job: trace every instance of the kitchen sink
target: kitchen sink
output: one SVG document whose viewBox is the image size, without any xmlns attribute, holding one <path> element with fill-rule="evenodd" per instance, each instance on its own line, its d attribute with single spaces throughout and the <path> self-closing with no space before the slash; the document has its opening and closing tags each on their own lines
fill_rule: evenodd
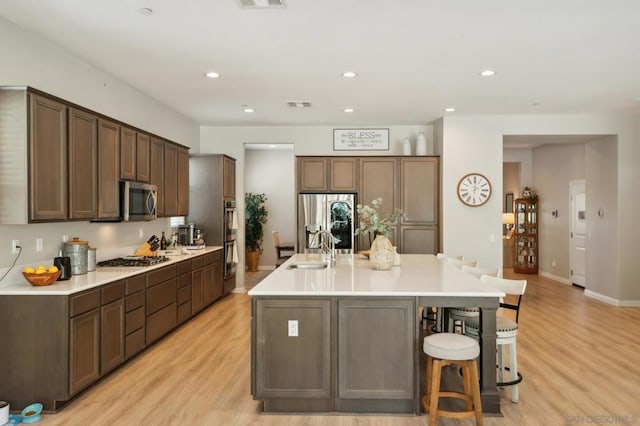
<svg viewBox="0 0 640 426">
<path fill-rule="evenodd" d="M 299 262 L 295 262 L 289 265 L 287 269 L 323 269 L 327 268 L 327 262 L 321 261 L 303 261 Z"/>
</svg>

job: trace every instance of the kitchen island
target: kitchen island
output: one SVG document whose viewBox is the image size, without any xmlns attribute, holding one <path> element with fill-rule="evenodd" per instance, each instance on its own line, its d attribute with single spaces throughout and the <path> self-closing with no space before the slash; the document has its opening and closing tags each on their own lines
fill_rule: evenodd
<svg viewBox="0 0 640 426">
<path fill-rule="evenodd" d="M 481 392 L 484 413 L 500 414 L 500 401 L 496 386 L 496 370 L 495 321 L 499 300 L 504 294 L 499 290 L 480 285 L 477 279 L 430 255 L 401 255 L 401 264 L 388 271 L 373 270 L 368 259 L 361 255 L 338 255 L 334 266 L 322 267 L 323 255 L 297 254 L 248 292 L 252 297 L 252 396 L 263 403 L 264 412 L 314 412 L 421 413 L 421 377 L 425 376 L 419 362 L 423 356 L 419 322 L 419 306 L 476 306 L 481 308 Z"/>
</svg>

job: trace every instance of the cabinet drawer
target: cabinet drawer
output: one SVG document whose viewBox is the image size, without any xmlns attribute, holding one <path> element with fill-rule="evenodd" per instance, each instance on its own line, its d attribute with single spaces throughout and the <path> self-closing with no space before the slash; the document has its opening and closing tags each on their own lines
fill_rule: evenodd
<svg viewBox="0 0 640 426">
<path fill-rule="evenodd" d="M 149 315 L 176 301 L 176 278 L 169 280 L 155 286 L 147 289 L 146 294 L 146 314 Z"/>
<path fill-rule="evenodd" d="M 176 325 L 176 303 L 174 302 L 146 318 L 146 344 L 149 344 L 173 329 Z"/>
<path fill-rule="evenodd" d="M 188 261 L 184 261 L 177 264 L 177 275 L 182 275 L 188 273 L 190 273 L 192 269 L 192 265 L 191 260 L 186 260 Z"/>
<path fill-rule="evenodd" d="M 139 292 L 145 288 L 146 280 L 146 274 L 141 274 L 126 279 L 126 293 L 127 295 Z"/>
<path fill-rule="evenodd" d="M 204 263 L 204 257 L 202 256 L 198 256 L 192 259 L 192 270 L 195 270 L 203 267 Z"/>
<path fill-rule="evenodd" d="M 147 273 L 147 285 L 146 283 L 147 288 L 151 287 L 168 280 L 176 277 L 176 265 L 172 265 L 170 266 L 164 267 L 160 269 Z"/>
<path fill-rule="evenodd" d="M 202 256 L 204 265 L 209 265 L 213 263 L 214 259 L 214 253 L 208 253 Z"/>
<path fill-rule="evenodd" d="M 143 328 L 136 331 L 129 335 L 125 336 L 125 357 L 129 358 L 144 349 L 145 345 L 145 332 L 144 328 Z"/>
<path fill-rule="evenodd" d="M 191 285 L 177 289 L 177 304 L 180 305 L 186 302 L 191 300 Z"/>
<path fill-rule="evenodd" d="M 125 293 L 125 289 L 124 280 L 119 281 L 105 285 L 101 287 L 102 297 L 102 305 L 105 305 L 117 300 L 123 298 Z"/>
<path fill-rule="evenodd" d="M 125 300 L 125 312 L 129 312 L 133 310 L 144 306 L 145 297 L 145 293 L 141 291 L 140 292 L 127 296 Z"/>
<path fill-rule="evenodd" d="M 125 324 L 125 333 L 126 335 L 130 334 L 134 331 L 139 329 L 143 327 L 145 319 L 144 311 L 145 310 L 141 307 L 133 311 L 126 313 Z"/>
<path fill-rule="evenodd" d="M 177 288 L 181 288 L 187 286 L 191 284 L 191 272 L 187 274 L 181 275 L 177 277 Z"/>
<path fill-rule="evenodd" d="M 89 292 L 84 293 L 77 295 L 71 296 L 70 307 L 70 315 L 71 317 L 87 312 L 100 306 L 100 290 L 96 289 Z"/>
<path fill-rule="evenodd" d="M 177 323 L 180 324 L 184 322 L 190 318 L 191 316 L 191 302 L 189 301 L 177 307 Z"/>
</svg>

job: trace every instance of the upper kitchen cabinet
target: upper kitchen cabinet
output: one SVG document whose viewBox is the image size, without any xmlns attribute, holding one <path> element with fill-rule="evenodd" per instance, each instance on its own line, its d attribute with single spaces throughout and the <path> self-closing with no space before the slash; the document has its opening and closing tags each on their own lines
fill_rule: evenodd
<svg viewBox="0 0 640 426">
<path fill-rule="evenodd" d="M 160 217 L 165 216 L 164 211 L 164 202 L 165 198 L 164 193 L 164 141 L 153 137 L 151 137 L 150 143 L 149 160 L 150 158 L 149 182 L 157 187 L 157 216 Z"/>
<path fill-rule="evenodd" d="M 116 123 L 112 121 L 100 118 L 98 121 L 98 219 L 118 218 L 120 216 L 119 195 L 119 166 L 120 126 Z"/>
<path fill-rule="evenodd" d="M 235 192 L 236 188 L 235 179 L 235 159 L 229 157 L 223 156 L 223 197 L 226 199 L 235 199 Z"/>
<path fill-rule="evenodd" d="M 357 192 L 357 179 L 359 159 L 350 157 L 333 157 L 329 158 L 317 157 L 298 157 L 298 192 Z"/>
<path fill-rule="evenodd" d="M 67 108 L 64 104 L 40 95 L 31 94 L 29 104 L 30 119 L 29 134 L 29 145 L 30 159 L 29 163 L 30 177 L 30 221 L 66 220 L 68 215 L 67 166 Z"/>
<path fill-rule="evenodd" d="M 137 132 L 136 141 L 136 180 L 140 182 L 149 182 L 150 178 L 149 174 L 150 172 L 150 136 L 143 133 Z"/>
<path fill-rule="evenodd" d="M 97 215 L 97 136 L 98 120 L 97 116 L 75 108 L 69 108 L 69 141 L 68 145 L 69 155 L 69 219 L 94 219 Z"/>
<path fill-rule="evenodd" d="M 178 147 L 177 172 L 177 216 L 187 216 L 189 209 L 189 152 L 187 148 Z"/>
<path fill-rule="evenodd" d="M 401 158 L 401 175 L 400 179 L 401 191 L 401 208 L 404 212 L 406 217 L 401 224 L 437 224 L 438 214 L 438 158 L 434 157 L 415 157 L 413 158 Z"/>
<path fill-rule="evenodd" d="M 381 216 L 386 217 L 392 214 L 397 204 L 397 188 L 398 184 L 397 173 L 397 162 L 395 158 L 391 157 L 363 157 L 360 162 L 360 186 L 358 194 L 358 203 L 361 204 L 371 205 L 371 201 L 378 198 L 382 198 L 383 202 L 381 208 Z M 368 237 L 362 235 L 359 239 L 359 250 L 368 249 L 370 245 Z M 394 229 L 390 238 L 394 245 L 397 245 L 397 236 Z M 357 216 L 357 211 L 353 213 Z"/>
<path fill-rule="evenodd" d="M 120 144 L 120 175 L 121 179 L 143 182 L 149 182 L 149 143 L 150 139 L 148 135 L 138 132 L 133 129 L 121 125 Z"/>
<path fill-rule="evenodd" d="M 177 196 L 178 184 L 177 180 L 178 176 L 177 170 L 178 164 L 178 146 L 169 143 L 165 143 L 164 150 L 164 216 L 178 216 L 178 194 Z"/>
</svg>

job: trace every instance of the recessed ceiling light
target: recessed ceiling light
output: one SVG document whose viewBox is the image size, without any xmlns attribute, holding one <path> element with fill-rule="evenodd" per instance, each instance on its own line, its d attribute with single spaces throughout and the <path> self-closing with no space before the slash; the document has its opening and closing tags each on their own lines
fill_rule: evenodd
<svg viewBox="0 0 640 426">
<path fill-rule="evenodd" d="M 150 8 L 141 8 L 139 10 L 141 14 L 146 15 L 148 16 L 153 14 L 153 10 Z"/>
<path fill-rule="evenodd" d="M 250 107 L 246 107 L 242 110 L 246 113 L 253 113 L 254 111 L 254 109 Z"/>
<path fill-rule="evenodd" d="M 453 107 L 447 107 L 449 108 L 445 108 L 444 111 L 447 112 L 454 112 L 455 110 L 455 108 Z"/>
<path fill-rule="evenodd" d="M 345 108 L 344 111 L 346 113 L 351 113 L 355 111 L 355 109 L 353 108 Z"/>
<path fill-rule="evenodd" d="M 495 71 L 491 70 L 484 70 L 479 73 L 480 76 L 487 77 L 493 76 L 497 73 Z"/>
<path fill-rule="evenodd" d="M 205 73 L 207 74 L 204 75 L 209 78 L 215 79 L 220 77 L 220 74 L 216 72 L 213 71 Z"/>
<path fill-rule="evenodd" d="M 342 76 L 346 78 L 353 78 L 357 77 L 357 73 L 352 71 L 346 71 L 342 73 Z"/>
</svg>

